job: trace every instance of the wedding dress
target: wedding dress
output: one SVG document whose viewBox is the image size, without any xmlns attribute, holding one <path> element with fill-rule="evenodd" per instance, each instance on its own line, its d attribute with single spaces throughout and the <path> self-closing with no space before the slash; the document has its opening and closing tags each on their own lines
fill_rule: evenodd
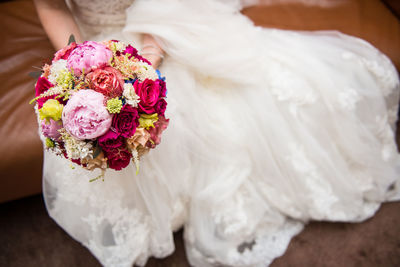
<svg viewBox="0 0 400 267">
<path fill-rule="evenodd" d="M 394 134 L 399 98 L 399 80 L 396 70 L 388 58 L 365 41 L 333 31 L 317 32 L 297 32 L 255 27 L 249 19 L 239 13 L 240 1 L 153 0 L 95 1 L 74 0 L 68 3 L 86 40 L 120 39 L 141 49 L 140 33 L 151 33 L 167 53 L 160 70 L 167 80 L 169 126 L 160 145 L 141 160 L 141 170 L 137 176 L 132 165 L 119 172 L 108 170 L 104 181 L 89 182 L 96 174 L 69 163 L 63 159 L 45 151 L 44 172 L 44 196 L 50 216 L 74 238 L 86 246 L 104 266 L 144 265 L 149 257 L 164 257 L 174 252 L 173 231 L 183 226 L 186 251 L 191 266 L 268 266 L 273 259 L 283 254 L 291 238 L 299 232 L 308 220 L 361 221 L 373 215 L 383 201 L 398 200 L 400 195 L 400 156 L 396 148 Z"/>
</svg>

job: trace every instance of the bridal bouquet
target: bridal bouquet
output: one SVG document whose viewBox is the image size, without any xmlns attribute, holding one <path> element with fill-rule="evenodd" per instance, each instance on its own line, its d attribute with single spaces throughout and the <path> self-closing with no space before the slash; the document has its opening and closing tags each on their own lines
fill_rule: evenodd
<svg viewBox="0 0 400 267">
<path fill-rule="evenodd" d="M 72 161 L 89 170 L 101 168 L 103 178 L 105 169 L 121 170 L 129 165 L 131 159 L 139 169 L 139 158 L 150 149 L 155 148 L 160 142 L 161 135 L 168 125 L 169 119 L 166 119 L 164 114 L 167 107 L 165 78 L 160 75 L 159 71 L 154 69 L 146 59 L 139 55 L 135 48 L 120 41 L 113 40 L 101 42 L 88 41 L 81 44 L 72 43 L 55 53 L 51 65 L 45 64 L 35 87 L 35 97 L 32 102 L 36 101 L 35 109 L 38 117 L 40 131 L 45 138 L 45 145 L 47 149 Z"/>
</svg>

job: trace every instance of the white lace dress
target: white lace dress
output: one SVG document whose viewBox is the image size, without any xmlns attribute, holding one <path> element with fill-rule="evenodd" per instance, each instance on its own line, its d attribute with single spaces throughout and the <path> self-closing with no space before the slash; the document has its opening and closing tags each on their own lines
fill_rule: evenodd
<svg viewBox="0 0 400 267">
<path fill-rule="evenodd" d="M 395 69 L 388 58 L 365 41 L 336 32 L 297 32 L 255 27 L 250 20 L 239 13 L 240 1 L 185 0 L 87 1 L 82 0 L 69 3 L 86 39 L 98 40 L 114 38 L 129 42 L 141 49 L 140 33 L 153 34 L 167 54 L 160 70 L 167 78 L 170 126 L 165 133 L 161 145 L 141 160 L 141 173 L 137 176 L 132 165 L 120 172 L 108 171 L 104 181 L 87 182 L 96 175 L 77 166 L 73 169 L 67 161 L 45 152 L 44 175 L 44 195 L 49 213 L 71 236 L 82 243 L 106 266 L 144 265 L 149 257 L 164 257 L 174 252 L 173 231 L 183 226 L 186 250 L 191 265 L 200 267 L 215 266 L 267 266 L 277 257 L 283 254 L 291 238 L 310 220 L 361 221 L 373 215 L 383 201 L 399 199 L 400 157 L 394 141 L 394 131 L 399 99 L 399 80 Z"/>
</svg>

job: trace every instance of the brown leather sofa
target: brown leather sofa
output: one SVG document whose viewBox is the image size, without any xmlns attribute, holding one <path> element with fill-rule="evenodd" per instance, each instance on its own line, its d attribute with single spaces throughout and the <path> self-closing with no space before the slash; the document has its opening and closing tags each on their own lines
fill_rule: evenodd
<svg viewBox="0 0 400 267">
<path fill-rule="evenodd" d="M 55 53 L 38 19 L 32 0 L 0 1 L 0 4 L 0 118 L 0 203 L 34 194 L 41 193 L 42 146 L 37 133 L 37 127 L 32 105 L 27 104 L 33 97 L 35 80 L 27 75 L 42 65 Z M 337 30 L 366 39 L 389 56 L 400 70 L 400 23 L 396 15 L 399 5 L 397 1 L 361 0 L 324 0 L 316 3 L 330 3 L 327 7 L 320 4 L 316 5 L 310 5 L 300 4 L 304 1 L 262 0 L 260 5 L 243 10 L 243 13 L 253 19 L 256 24 L 268 27 L 296 30 Z"/>
</svg>

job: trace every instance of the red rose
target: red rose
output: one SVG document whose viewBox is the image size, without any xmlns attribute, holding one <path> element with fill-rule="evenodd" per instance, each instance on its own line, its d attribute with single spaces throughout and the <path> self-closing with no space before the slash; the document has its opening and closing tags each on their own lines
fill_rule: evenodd
<svg viewBox="0 0 400 267">
<path fill-rule="evenodd" d="M 54 86 L 47 78 L 43 77 L 39 77 L 35 87 L 35 95 L 36 97 L 47 91 L 50 88 Z"/>
<path fill-rule="evenodd" d="M 138 119 L 139 119 L 139 115 L 137 109 L 129 105 L 124 105 L 120 112 L 121 113 L 116 114 L 113 116 L 112 125 L 111 127 L 115 129 L 115 132 L 124 137 L 127 138 L 131 137 L 135 133 L 136 129 L 139 124 Z"/>
<path fill-rule="evenodd" d="M 54 62 L 60 59 L 64 59 L 64 60 L 68 59 L 68 58 L 71 53 L 77 46 L 78 45 L 74 42 L 72 42 L 72 43 L 65 47 L 57 51 L 54 57 L 53 62 Z"/>
<path fill-rule="evenodd" d="M 148 147 L 153 148 L 161 142 L 161 137 L 162 133 L 167 127 L 169 123 L 169 119 L 167 119 L 163 116 L 159 116 L 158 120 L 155 124 L 154 122 L 154 128 L 152 127 L 148 129 L 148 131 L 150 134 L 150 139 L 154 142 L 148 142 L 147 145 Z"/>
<path fill-rule="evenodd" d="M 160 90 L 160 97 L 165 97 L 166 95 L 166 84 L 164 80 L 159 79 L 155 81 L 158 82 L 161 89 Z"/>
<path fill-rule="evenodd" d="M 140 101 L 138 105 L 139 107 L 139 111 L 149 114 L 155 113 L 155 106 L 158 101 L 160 96 L 161 88 L 159 83 L 149 79 L 145 79 L 143 82 L 139 82 L 137 79 L 133 85 L 136 93 L 139 97 Z"/>
<path fill-rule="evenodd" d="M 164 116 L 165 110 L 166 110 L 167 102 L 166 103 L 165 99 L 161 99 L 156 103 L 155 108 L 155 110 L 158 115 L 160 115 Z"/>
<path fill-rule="evenodd" d="M 40 77 L 37 82 L 35 88 L 35 97 L 37 97 L 41 95 L 41 94 L 45 92 L 50 88 L 54 86 L 53 84 L 44 77 Z M 39 109 L 42 108 L 43 104 L 49 99 L 54 99 L 56 95 L 51 95 L 53 96 L 48 96 L 37 99 L 38 107 Z"/>
<path fill-rule="evenodd" d="M 100 147 L 101 147 L 103 151 L 115 149 L 120 148 L 124 143 L 124 138 L 118 134 L 110 130 L 109 129 L 106 133 L 98 138 L 98 143 Z"/>
<path fill-rule="evenodd" d="M 107 66 L 105 67 L 101 67 L 94 70 L 87 74 L 86 78 L 89 84 L 89 88 L 101 93 L 107 97 L 112 98 L 117 97 L 122 95 L 124 82 L 122 74 L 117 70 L 111 67 Z"/>
<path fill-rule="evenodd" d="M 127 149 L 123 148 L 118 148 L 120 149 L 115 149 L 103 151 L 107 160 L 109 167 L 115 170 L 120 170 L 128 166 L 130 162 L 132 156 L 130 152 Z"/>
</svg>

